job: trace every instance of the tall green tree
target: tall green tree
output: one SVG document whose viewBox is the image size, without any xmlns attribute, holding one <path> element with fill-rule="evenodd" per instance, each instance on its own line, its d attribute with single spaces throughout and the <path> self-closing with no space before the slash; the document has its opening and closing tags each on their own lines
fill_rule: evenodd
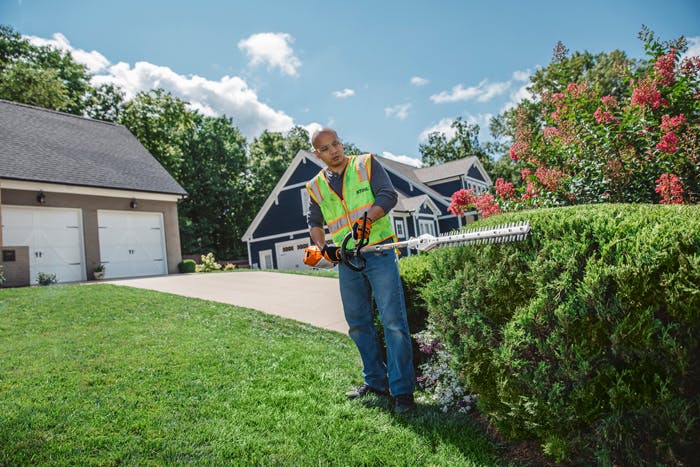
<svg viewBox="0 0 700 467">
<path fill-rule="evenodd" d="M 31 63 L 18 61 L 18 62 L 8 64 L 4 67 L 0 76 L 0 98 L 12 101 L 55 110 L 65 109 L 69 104 L 69 97 L 68 90 L 60 78 L 57 70 L 49 68 L 43 68 Z"/>
<path fill-rule="evenodd" d="M 96 119 L 112 122 L 119 122 L 124 109 L 125 101 L 125 93 L 119 86 L 111 84 L 105 84 L 90 89 L 87 99 L 84 112 L 85 116 Z"/>
<path fill-rule="evenodd" d="M 472 156 L 477 156 L 488 173 L 491 167 L 491 162 L 486 151 L 481 145 L 478 139 L 478 135 L 480 130 L 478 124 L 470 124 L 459 117 L 449 125 L 455 130 L 455 134 L 448 139 L 444 133 L 438 132 L 429 133 L 427 143 L 419 145 L 419 150 L 421 154 L 423 166 L 426 167 L 440 164 Z"/>
<path fill-rule="evenodd" d="M 0 82 L 4 83 L 0 96 L 9 100 L 35 105 L 79 115 L 83 114 L 87 98 L 91 91 L 90 76 L 85 66 L 74 61 L 70 53 L 48 46 L 33 46 L 10 26 L 0 26 Z"/>
<path fill-rule="evenodd" d="M 176 180 L 180 180 L 181 168 L 184 157 L 184 148 L 186 142 L 195 128 L 195 112 L 188 110 L 186 102 L 161 89 L 156 89 L 148 92 L 142 92 L 138 94 L 130 101 L 125 104 L 119 122 L 128 128 L 136 137 Z"/>
<path fill-rule="evenodd" d="M 249 170 L 250 176 L 249 185 L 255 213 L 260 208 L 290 164 L 300 149 L 312 151 L 308 133 L 303 127 L 295 126 L 285 135 L 279 132 L 265 131 L 250 144 L 249 151 Z"/>
<path fill-rule="evenodd" d="M 180 182 L 190 195 L 181 202 L 179 210 L 182 250 L 187 253 L 199 253 L 214 252 L 217 257 L 227 259 L 245 256 L 245 246 L 240 239 L 255 213 L 251 211 L 244 175 L 246 168 L 245 138 L 232 125 L 231 119 L 224 116 L 215 118 L 195 114 L 193 118 L 195 125 L 193 131 L 188 133 L 183 144 L 183 157 L 180 173 Z"/>
</svg>

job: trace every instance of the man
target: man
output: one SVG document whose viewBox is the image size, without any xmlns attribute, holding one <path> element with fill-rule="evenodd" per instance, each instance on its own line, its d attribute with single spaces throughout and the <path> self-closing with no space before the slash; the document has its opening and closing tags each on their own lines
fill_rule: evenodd
<svg viewBox="0 0 700 467">
<path fill-rule="evenodd" d="M 405 413 L 415 410 L 413 394 L 415 381 L 410 335 L 407 322 L 404 296 L 395 251 L 365 255 L 366 267 L 360 272 L 354 271 L 341 262 L 339 266 L 339 282 L 345 317 L 349 327 L 349 333 L 358 348 L 362 360 L 364 384 L 347 395 L 351 399 L 364 397 L 370 394 L 391 395 L 394 413 Z M 307 220 L 313 245 L 306 249 L 304 263 L 315 267 L 321 259 L 335 263 L 340 262 L 339 247 L 346 234 L 353 232 L 353 239 L 368 238 L 369 245 L 395 241 L 395 236 L 390 218 L 386 215 L 396 204 L 397 194 L 383 168 L 372 155 L 346 156 L 337 134 L 332 128 L 323 128 L 312 135 L 314 154 L 327 165 L 306 187 L 311 199 L 310 209 Z M 374 323 L 372 308 L 372 296 L 376 302 L 386 341 L 386 362 L 382 356 L 382 350 Z M 328 225 L 334 246 L 326 245 L 324 223 Z M 368 219 L 362 222 L 365 211 Z"/>
</svg>

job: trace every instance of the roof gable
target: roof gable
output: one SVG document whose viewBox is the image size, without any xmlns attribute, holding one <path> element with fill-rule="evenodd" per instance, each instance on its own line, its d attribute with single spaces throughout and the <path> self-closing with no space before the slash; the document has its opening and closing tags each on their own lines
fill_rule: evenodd
<svg viewBox="0 0 700 467">
<path fill-rule="evenodd" d="M 60 184 L 186 195 L 187 193 L 177 182 L 124 126 L 12 102 L 0 99 L 0 178 L 56 183 Z"/>
<path fill-rule="evenodd" d="M 290 181 L 294 181 L 299 177 L 295 177 L 299 167 L 302 164 L 311 163 L 317 165 L 320 171 L 324 166 L 314 155 L 304 150 L 299 150 L 297 154 L 288 167 L 266 200 L 245 232 L 242 237 L 242 241 L 250 241 L 254 233 L 283 189 L 288 185 L 297 185 L 300 183 L 290 183 Z"/>
</svg>

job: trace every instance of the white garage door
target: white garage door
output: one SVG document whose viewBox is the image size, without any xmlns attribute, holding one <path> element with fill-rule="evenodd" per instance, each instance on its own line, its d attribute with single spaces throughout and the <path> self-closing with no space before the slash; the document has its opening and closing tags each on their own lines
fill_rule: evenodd
<svg viewBox="0 0 700 467">
<path fill-rule="evenodd" d="M 129 277 L 167 274 L 167 265 L 162 213 L 151 213 L 98 210 L 98 218 L 100 253 L 100 258 L 105 267 L 105 278 Z"/>
<path fill-rule="evenodd" d="M 303 262 L 303 256 L 305 248 L 309 245 L 309 239 L 298 239 L 285 242 L 280 242 L 275 244 L 278 263 L 278 269 L 309 269 Z"/>
<path fill-rule="evenodd" d="M 38 273 L 55 274 L 58 282 L 70 282 L 86 280 L 84 261 L 82 214 L 79 209 L 21 207 L 17 206 L 2 206 L 2 232 L 3 244 L 9 246 L 29 246 L 30 266 L 30 278 L 32 284 L 36 284 Z"/>
</svg>

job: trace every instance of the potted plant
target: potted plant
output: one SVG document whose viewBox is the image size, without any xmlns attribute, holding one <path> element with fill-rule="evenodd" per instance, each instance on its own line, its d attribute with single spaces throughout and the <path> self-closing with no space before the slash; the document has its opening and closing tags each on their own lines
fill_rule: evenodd
<svg viewBox="0 0 700 467">
<path fill-rule="evenodd" d="M 95 266 L 93 273 L 95 279 L 97 280 L 101 280 L 104 278 L 105 272 L 105 265 L 101 263 L 100 263 Z"/>
</svg>

